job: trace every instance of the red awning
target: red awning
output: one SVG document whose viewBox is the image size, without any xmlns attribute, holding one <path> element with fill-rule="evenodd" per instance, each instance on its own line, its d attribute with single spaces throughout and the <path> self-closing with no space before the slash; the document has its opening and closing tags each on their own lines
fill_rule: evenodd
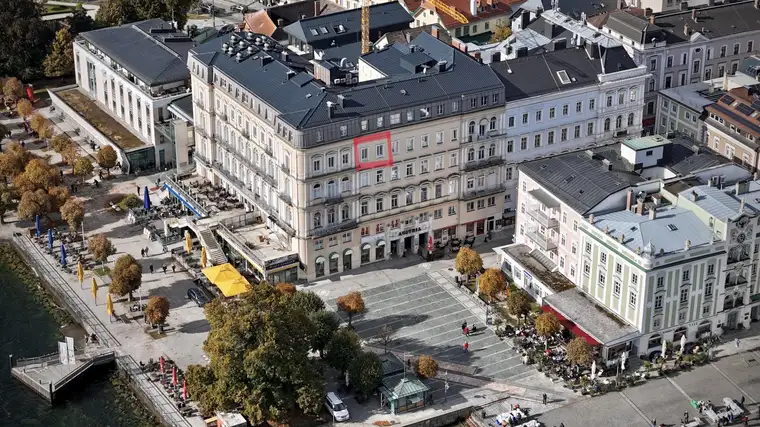
<svg viewBox="0 0 760 427">
<path fill-rule="evenodd" d="M 569 330 L 574 336 L 583 338 L 589 345 L 596 346 L 600 345 L 596 340 L 587 333 L 581 329 L 578 325 L 563 316 L 553 308 L 545 304 L 542 308 L 543 312 L 548 312 L 554 314 L 563 326 Z"/>
<path fill-rule="evenodd" d="M 656 122 L 655 123 L 655 118 L 648 118 L 643 120 L 642 121 L 642 125 L 643 127 L 647 127 L 654 126 Z"/>
</svg>

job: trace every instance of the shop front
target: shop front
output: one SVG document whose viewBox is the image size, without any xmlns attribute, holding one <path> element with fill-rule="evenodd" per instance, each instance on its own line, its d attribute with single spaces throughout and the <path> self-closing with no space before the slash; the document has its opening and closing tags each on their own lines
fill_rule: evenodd
<svg viewBox="0 0 760 427">
<path fill-rule="evenodd" d="M 419 248 L 427 245 L 429 236 L 432 231 L 432 220 L 421 221 L 416 219 L 403 222 L 397 222 L 398 226 L 388 229 L 386 233 L 387 239 L 390 243 L 390 254 L 393 256 L 401 256 L 405 253 L 417 253 Z"/>
</svg>

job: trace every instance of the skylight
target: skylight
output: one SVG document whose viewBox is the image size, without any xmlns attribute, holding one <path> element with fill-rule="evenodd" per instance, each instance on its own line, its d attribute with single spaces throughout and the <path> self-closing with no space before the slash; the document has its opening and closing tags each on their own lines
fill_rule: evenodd
<svg viewBox="0 0 760 427">
<path fill-rule="evenodd" d="M 319 34 L 317 30 L 313 28 L 311 28 L 310 31 L 312 35 L 317 36 Z"/>
<path fill-rule="evenodd" d="M 678 230 L 677 226 L 674 224 L 668 224 L 667 226 L 670 231 L 674 231 Z"/>
<path fill-rule="evenodd" d="M 326 27 L 323 26 L 319 28 L 322 34 L 328 34 L 328 31 Z"/>
<path fill-rule="evenodd" d="M 557 72 L 557 75 L 559 79 L 562 84 L 569 84 L 571 81 L 566 71 L 564 70 L 562 70 Z"/>
</svg>

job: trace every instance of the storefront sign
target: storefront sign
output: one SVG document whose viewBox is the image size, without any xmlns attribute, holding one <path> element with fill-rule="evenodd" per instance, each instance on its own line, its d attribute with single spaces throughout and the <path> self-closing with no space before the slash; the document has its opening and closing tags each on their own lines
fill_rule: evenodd
<svg viewBox="0 0 760 427">
<path fill-rule="evenodd" d="M 297 263 L 299 260 L 298 254 L 291 254 L 286 256 L 277 258 L 270 260 L 265 261 L 265 266 L 266 270 L 270 270 L 274 269 L 291 264 Z"/>
<path fill-rule="evenodd" d="M 430 232 L 432 226 L 432 222 L 428 221 L 429 222 L 414 223 L 404 226 L 405 227 L 390 229 L 388 232 L 388 240 L 395 240 L 399 238 L 403 238 L 407 236 L 414 236 L 423 233 Z"/>
</svg>

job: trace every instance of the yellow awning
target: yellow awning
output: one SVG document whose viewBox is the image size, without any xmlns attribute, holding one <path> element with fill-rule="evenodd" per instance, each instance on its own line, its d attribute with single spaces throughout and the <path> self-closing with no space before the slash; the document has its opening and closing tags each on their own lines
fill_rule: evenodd
<svg viewBox="0 0 760 427">
<path fill-rule="evenodd" d="M 207 268 L 202 270 L 202 272 L 209 280 L 220 289 L 224 296 L 229 297 L 237 295 L 248 291 L 250 284 L 231 264 L 229 263 Z"/>
<path fill-rule="evenodd" d="M 215 284 L 221 290 L 222 294 L 226 297 L 232 297 L 249 291 L 250 283 L 242 276 L 237 279 Z"/>
</svg>

